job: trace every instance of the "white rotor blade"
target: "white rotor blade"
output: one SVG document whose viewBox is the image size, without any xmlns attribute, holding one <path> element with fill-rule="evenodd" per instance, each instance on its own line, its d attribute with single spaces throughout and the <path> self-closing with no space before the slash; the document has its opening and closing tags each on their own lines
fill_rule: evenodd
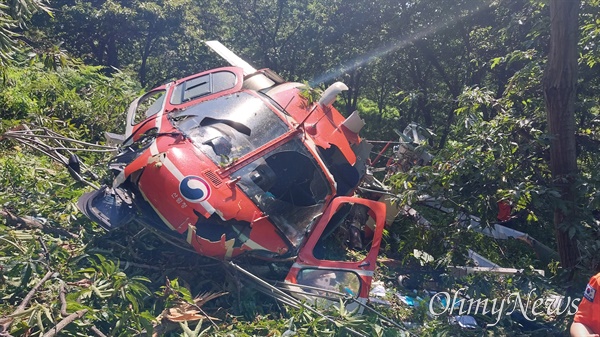
<svg viewBox="0 0 600 337">
<path fill-rule="evenodd" d="M 232 65 L 238 67 L 242 68 L 244 75 L 250 75 L 258 71 L 248 63 L 242 59 L 218 41 L 205 41 L 205 44 L 222 57 Z"/>
</svg>

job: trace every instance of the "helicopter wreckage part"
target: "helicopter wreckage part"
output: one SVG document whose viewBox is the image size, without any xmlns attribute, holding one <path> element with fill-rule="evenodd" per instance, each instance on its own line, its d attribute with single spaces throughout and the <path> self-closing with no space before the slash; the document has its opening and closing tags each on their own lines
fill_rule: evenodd
<svg viewBox="0 0 600 337">
<path fill-rule="evenodd" d="M 97 223 L 106 230 L 111 230 L 122 226 L 132 220 L 135 214 L 131 200 L 123 190 L 110 188 L 107 185 L 102 188 L 86 193 L 78 200 L 77 205 L 78 209 L 85 215 L 92 220 Z"/>
<path fill-rule="evenodd" d="M 474 216 L 469 215 L 463 212 L 459 212 L 457 217 L 460 224 L 469 229 L 499 240 L 505 240 L 512 238 L 522 241 L 531 246 L 540 260 L 549 263 L 553 259 L 557 260 L 558 256 L 556 252 L 549 247 L 527 234 L 500 224 L 495 224 L 490 227 L 483 227 L 480 223 L 480 219 Z M 367 175 L 357 190 L 365 193 L 379 196 L 379 201 L 386 204 L 386 223 L 390 223 L 399 215 L 409 216 L 419 225 L 428 230 L 434 226 L 414 208 L 406 204 L 400 205 L 394 202 L 398 200 L 398 196 L 390 192 L 388 187 L 371 175 Z M 504 268 L 488 260 L 476 252 L 469 250 L 468 258 L 474 261 L 476 267 L 449 266 L 458 277 L 473 272 L 491 272 L 503 274 L 512 274 L 522 272 L 522 270 L 511 268 Z M 442 212 L 448 214 L 454 214 L 454 209 L 450 208 L 444 207 L 439 199 L 435 199 L 428 196 L 423 196 L 418 199 L 418 203 Z M 536 269 L 535 272 L 543 276 L 545 271 Z"/>
<path fill-rule="evenodd" d="M 355 299 L 347 293 L 336 292 L 329 288 L 313 287 L 305 285 L 300 285 L 287 282 L 276 282 L 272 284 L 268 282 L 238 265 L 230 261 L 226 264 L 235 271 L 245 277 L 242 279 L 248 282 L 260 292 L 296 309 L 303 308 L 332 323 L 337 324 L 336 318 L 323 314 L 318 308 L 326 308 L 338 305 L 344 301 L 346 310 L 361 313 L 366 310 L 375 314 L 384 322 L 393 326 L 412 336 L 415 336 L 403 326 L 389 318 L 374 308 L 368 305 L 363 301 Z M 356 330 L 343 324 L 344 329 L 354 336 L 369 336 L 366 332 Z M 307 303 L 306 298 L 312 299 Z"/>
<path fill-rule="evenodd" d="M 260 90 L 272 87 L 276 84 L 285 82 L 283 79 L 273 72 L 267 69 L 263 70 L 258 70 L 242 59 L 218 41 L 206 41 L 205 44 L 222 57 L 233 66 L 241 68 L 244 76 L 244 88 L 254 90 Z"/>
<path fill-rule="evenodd" d="M 457 277 L 462 277 L 470 274 L 477 273 L 490 273 L 504 275 L 509 275 L 520 274 L 524 272 L 524 269 L 509 268 L 497 267 L 482 267 L 460 266 L 447 266 L 448 272 Z M 546 271 L 538 269 L 533 269 L 533 271 L 537 273 L 544 278 Z"/>
<path fill-rule="evenodd" d="M 512 238 L 522 241 L 532 247 L 538 257 L 545 262 L 550 263 L 552 259 L 558 260 L 558 253 L 549 247 L 540 242 L 528 234 L 508 227 L 500 224 L 493 224 L 488 227 L 482 226 L 478 217 L 462 212 L 457 212 L 457 219 L 460 224 L 469 229 L 500 240 L 504 240 Z M 447 214 L 455 214 L 454 209 L 442 206 L 442 204 L 440 200 L 427 196 L 423 196 L 419 198 L 419 203 Z"/>
<path fill-rule="evenodd" d="M 338 277 L 348 280 L 348 285 L 352 284 L 352 287 L 342 289 L 355 296 L 358 300 L 366 301 L 368 296 L 375 269 L 385 223 L 385 204 L 371 200 L 348 197 L 338 197 L 333 200 L 331 206 L 326 210 L 299 253 L 296 261 L 289 272 L 286 281 L 292 284 L 317 285 L 324 285 L 329 286 L 329 281 Z M 376 223 L 375 228 L 366 257 L 359 261 L 333 261 L 318 255 L 318 246 L 323 244 L 329 235 L 333 234 L 332 228 L 339 227 L 341 221 L 347 219 L 352 220 L 352 213 L 348 211 L 359 205 L 364 206 Z M 329 279 L 322 275 L 333 274 Z M 343 206 L 353 205 L 349 208 Z"/>
<path fill-rule="evenodd" d="M 345 118 L 330 105 L 323 105 L 314 103 L 311 107 L 302 108 L 306 102 L 301 99 L 298 108 L 285 110 L 296 122 L 296 127 L 302 128 L 306 134 L 310 135 L 316 146 L 324 150 L 328 150 L 333 147 L 335 151 L 341 154 L 348 165 L 358 168 L 363 168 L 366 164 L 372 145 L 362 139 L 348 127 L 358 129 L 359 120 L 358 113 L 353 117 Z M 291 86 L 286 90 L 278 90 L 277 86 L 265 92 L 274 100 L 290 106 L 300 97 L 302 97 L 302 84 Z M 342 124 L 347 123 L 348 126 Z M 368 147 L 368 151 L 364 150 Z"/>
<path fill-rule="evenodd" d="M 228 48 L 224 46 L 221 42 L 214 40 L 212 41 L 205 41 L 205 44 L 218 54 L 233 66 L 240 67 L 243 71 L 244 75 L 249 75 L 257 72 L 257 69 L 252 66 L 244 60 L 234 53 Z"/>
<path fill-rule="evenodd" d="M 389 189 L 372 177 L 366 169 L 372 145 L 357 134 L 365 124 L 356 111 L 347 119 L 332 106 L 338 94 L 348 87 L 340 81 L 328 87 L 317 103 L 306 97 L 306 87 L 299 83 L 288 83 L 270 70 L 257 70 L 217 41 L 208 41 L 207 45 L 234 66 L 209 70 L 155 88 L 132 102 L 128 109 L 124 135 L 108 134 L 107 139 L 119 147 L 103 147 L 76 141 L 72 142 L 95 151 L 117 152 L 107 165 L 113 174 L 113 185 L 99 187 L 87 182 L 79 172 L 89 171 L 70 151 L 84 150 L 75 146 L 63 146 L 72 140 L 50 132 L 27 131 L 4 134 L 41 151 L 67 167 L 77 180 L 86 182 L 96 190 L 81 197 L 77 205 L 84 214 L 107 230 L 120 227 L 131 221 L 144 225 L 165 240 L 183 248 L 192 246 L 196 253 L 225 261 L 240 257 L 250 257 L 274 261 L 294 261 L 282 289 L 274 287 L 230 263 L 232 267 L 252 278 L 280 301 L 296 307 L 304 307 L 310 298 L 347 297 L 356 308 L 365 308 L 376 266 L 384 225 L 399 213 L 391 205 Z M 388 174 L 395 167 L 427 164 L 433 158 L 426 152 L 419 153 L 422 131 L 415 123 L 400 133 L 401 143 L 394 150 L 398 165 L 387 165 Z M 353 261 L 351 256 L 340 257 L 345 261 L 336 261 L 337 255 L 323 250 L 328 246 L 367 252 L 361 261 Z M 419 213 L 407 206 L 402 210 L 415 217 Z M 367 198 L 348 197 L 358 191 Z M 57 143 L 44 144 L 43 139 Z M 351 334 L 364 335 L 350 329 Z"/>
<path fill-rule="evenodd" d="M 320 105 L 325 106 L 329 106 L 333 104 L 340 93 L 349 89 L 343 82 L 335 82 L 326 89 L 322 94 L 318 102 Z"/>
<path fill-rule="evenodd" d="M 551 248 L 543 244 L 528 234 L 516 230 L 500 224 L 494 224 L 489 227 L 483 227 L 480 222 L 480 219 L 476 217 L 459 211 L 457 219 L 462 226 L 490 237 L 500 240 L 505 240 L 512 238 L 522 241 L 532 247 L 536 254 L 543 262 L 550 263 L 552 259 L 557 260 L 559 255 Z M 391 202 L 398 197 L 386 191 L 381 191 L 382 196 L 380 201 L 385 202 L 387 206 L 388 218 L 394 218 L 400 214 L 413 218 L 417 224 L 428 230 L 432 228 L 433 225 L 415 209 L 408 205 L 398 205 Z M 477 264 L 478 268 L 470 269 L 469 273 L 473 271 L 492 271 L 497 268 L 500 273 L 512 273 L 519 272 L 519 270 L 510 268 L 502 268 L 473 251 L 469 250 L 469 257 Z M 454 209 L 442 206 L 440 201 L 427 196 L 419 197 L 418 203 L 447 214 L 455 214 Z M 378 191 L 372 188 L 360 188 L 361 190 L 373 193 Z M 544 270 L 534 270 L 542 275 L 544 274 Z M 459 269 L 464 267 L 454 267 Z"/>
<path fill-rule="evenodd" d="M 299 300 L 281 289 L 270 284 L 259 277 L 253 274 L 236 264 L 230 261 L 228 264 L 231 268 L 245 276 L 247 280 L 251 281 L 257 290 L 285 304 L 297 309 L 303 308 L 317 315 L 333 324 L 337 324 L 336 320 L 329 316 L 322 313 L 309 304 Z M 345 326 L 343 327 L 354 336 L 366 337 L 368 336 L 349 327 Z"/>
</svg>

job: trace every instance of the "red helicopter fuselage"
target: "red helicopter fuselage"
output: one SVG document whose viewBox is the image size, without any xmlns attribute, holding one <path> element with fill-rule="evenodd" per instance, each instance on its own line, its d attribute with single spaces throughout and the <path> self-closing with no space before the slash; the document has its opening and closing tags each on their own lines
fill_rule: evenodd
<svg viewBox="0 0 600 337">
<path fill-rule="evenodd" d="M 188 243 L 200 254 L 221 259 L 230 259 L 246 252 L 267 256 L 284 256 L 296 253 L 309 231 L 335 195 L 350 195 L 364 173 L 365 159 L 356 160 L 361 139 L 343 124 L 345 119 L 333 106 L 310 102 L 302 95 L 303 85 L 298 83 L 279 83 L 262 90 L 245 89 L 242 68 L 226 67 L 205 72 L 170 83 L 150 91 L 132 104 L 128 118 L 129 142 L 134 143 L 151 136 L 151 143 L 117 176 L 113 189 L 128 179 L 136 185 L 140 195 L 152 208 L 168 228 L 183 235 Z"/>
<path fill-rule="evenodd" d="M 221 260 L 249 257 L 293 263 L 285 280 L 291 290 L 298 289 L 310 300 L 314 294 L 337 292 L 341 296 L 349 295 L 363 303 L 367 300 L 385 223 L 386 207 L 383 203 L 353 196 L 366 171 L 371 146 L 357 135 L 364 123 L 356 112 L 345 118 L 332 106 L 337 95 L 348 87 L 337 81 L 318 96 L 315 91 L 300 83 L 286 82 L 270 70 L 256 70 L 218 42 L 212 41 L 206 43 L 234 66 L 213 69 L 160 86 L 135 100 L 128 110 L 125 135 L 108 135 L 120 144 L 118 154 L 108 163 L 115 176 L 112 186 L 104 186 L 81 197 L 77 205 L 88 217 L 109 230 L 133 221 L 143 224 L 176 245 L 189 245 L 199 254 Z M 359 254 L 347 254 L 346 248 L 358 248 Z M 348 244 L 348 232 L 355 242 Z"/>
</svg>

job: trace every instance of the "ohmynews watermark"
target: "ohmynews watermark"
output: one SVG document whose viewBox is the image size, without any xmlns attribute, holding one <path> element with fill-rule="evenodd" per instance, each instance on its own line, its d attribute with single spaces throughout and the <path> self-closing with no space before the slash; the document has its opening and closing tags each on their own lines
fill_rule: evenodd
<svg viewBox="0 0 600 337">
<path fill-rule="evenodd" d="M 490 314 L 497 320 L 492 324 L 487 324 L 488 327 L 498 324 L 503 315 L 509 315 L 518 310 L 528 321 L 534 321 L 536 317 L 546 315 L 550 316 L 563 314 L 572 315 L 576 313 L 581 298 L 562 297 L 558 296 L 543 298 L 538 298 L 532 301 L 532 293 L 537 289 L 533 289 L 526 295 L 526 302 L 517 291 L 503 298 L 485 299 L 470 299 L 460 298 L 461 294 L 465 292 L 467 288 L 461 288 L 452 295 L 447 292 L 439 292 L 432 296 L 429 302 L 429 311 L 433 316 L 438 316 L 446 313 L 450 315 L 474 315 L 481 314 L 485 315 Z"/>
</svg>

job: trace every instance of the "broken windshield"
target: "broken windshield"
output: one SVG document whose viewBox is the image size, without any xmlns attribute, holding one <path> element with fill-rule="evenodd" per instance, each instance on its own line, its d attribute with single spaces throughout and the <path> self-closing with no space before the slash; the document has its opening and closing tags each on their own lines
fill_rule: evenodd
<svg viewBox="0 0 600 337">
<path fill-rule="evenodd" d="M 246 92 L 241 92 L 234 94 L 220 97 L 199 103 L 184 110 L 174 112 L 170 117 L 175 127 L 179 129 L 216 164 L 223 166 L 227 165 L 288 131 L 288 127 L 261 99 Z"/>
<path fill-rule="evenodd" d="M 241 178 L 238 185 L 259 207 L 282 232 L 296 248 L 300 245 L 314 219 L 322 213 L 327 195 L 330 194 L 330 187 L 321 168 L 300 140 L 296 137 L 273 151 L 245 166 L 232 174 Z"/>
</svg>

